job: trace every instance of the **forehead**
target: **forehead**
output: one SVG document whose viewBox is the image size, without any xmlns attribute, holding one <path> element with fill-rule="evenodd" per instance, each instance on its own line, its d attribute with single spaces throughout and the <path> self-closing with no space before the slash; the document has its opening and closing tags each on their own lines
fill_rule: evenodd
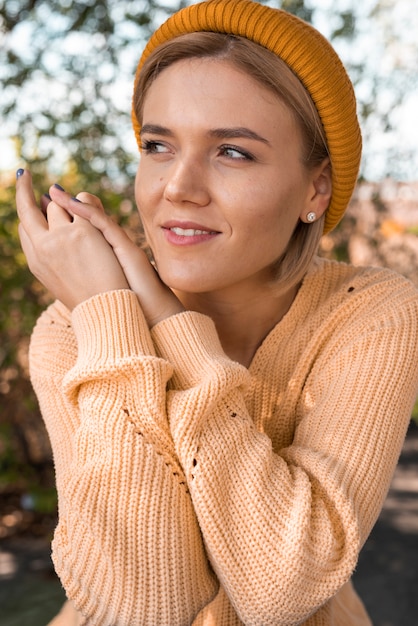
<svg viewBox="0 0 418 626">
<path fill-rule="evenodd" d="M 258 118 L 268 120 L 272 123 L 279 119 L 284 119 L 290 123 L 294 120 L 290 110 L 278 96 L 247 73 L 226 60 L 214 58 L 193 58 L 176 62 L 162 71 L 154 80 L 145 95 L 143 113 L 145 118 L 151 115 L 187 115 L 189 119 L 204 114 L 210 118 L 217 116 L 233 119 L 236 124 L 238 118 Z"/>
</svg>

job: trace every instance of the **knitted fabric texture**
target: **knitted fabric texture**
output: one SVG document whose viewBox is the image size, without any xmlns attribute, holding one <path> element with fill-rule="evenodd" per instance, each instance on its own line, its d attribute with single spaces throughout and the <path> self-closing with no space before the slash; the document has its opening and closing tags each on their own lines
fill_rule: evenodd
<svg viewBox="0 0 418 626">
<path fill-rule="evenodd" d="M 220 626 L 296 624 L 307 626 L 371 626 L 368 617 L 348 581 L 355 568 L 359 552 L 379 514 L 399 455 L 417 390 L 418 334 L 418 293 L 405 279 L 387 270 L 357 268 L 321 260 L 306 277 L 288 313 L 266 337 L 248 369 L 226 357 L 211 318 L 191 311 L 168 318 L 149 331 L 135 294 L 127 290 L 102 293 L 82 303 L 71 314 L 60 302 L 53 305 L 41 316 L 31 340 L 30 359 L 31 376 L 53 447 L 59 500 L 59 522 L 53 542 L 53 561 L 67 594 L 90 626 Z"/>
<path fill-rule="evenodd" d="M 266 48 L 281 58 L 293 71 L 309 93 L 317 109 L 325 131 L 332 167 L 333 194 L 325 217 L 324 234 L 333 229 L 343 216 L 356 184 L 361 156 L 361 134 L 356 112 L 356 100 L 351 82 L 338 56 L 330 44 L 319 32 L 306 22 L 284 11 L 268 7 L 249 0 L 209 0 L 183 9 L 173 15 L 153 34 L 142 55 L 137 70 L 135 84 L 138 80 L 142 65 L 151 53 L 161 44 L 180 35 L 200 31 L 206 31 L 232 34 L 244 37 Z M 140 146 L 140 123 L 133 108 L 132 118 L 136 139 Z"/>
</svg>

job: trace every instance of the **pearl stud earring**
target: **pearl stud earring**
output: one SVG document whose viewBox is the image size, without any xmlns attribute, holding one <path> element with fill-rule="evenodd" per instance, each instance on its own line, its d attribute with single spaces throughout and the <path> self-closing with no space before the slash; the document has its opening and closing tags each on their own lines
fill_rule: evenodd
<svg viewBox="0 0 418 626">
<path fill-rule="evenodd" d="M 312 211 L 313 212 L 309 212 L 306 216 L 307 221 L 310 223 L 314 222 L 316 219 L 316 213 Z"/>
</svg>

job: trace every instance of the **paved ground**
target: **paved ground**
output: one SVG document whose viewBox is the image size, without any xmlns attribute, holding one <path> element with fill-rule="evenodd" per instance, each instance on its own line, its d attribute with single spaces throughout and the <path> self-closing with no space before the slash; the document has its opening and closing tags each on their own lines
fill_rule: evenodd
<svg viewBox="0 0 418 626">
<path fill-rule="evenodd" d="M 418 427 L 412 426 L 408 434 L 401 457 L 385 507 L 362 553 L 354 581 L 372 617 L 374 626 L 418 626 Z M 0 626 L 44 626 L 56 612 L 63 599 L 63 592 L 54 574 L 49 555 L 49 547 L 45 540 L 30 541 L 19 539 L 0 543 Z"/>
<path fill-rule="evenodd" d="M 354 582 L 372 617 L 374 626 L 418 626 L 418 427 L 411 425 L 384 509 L 366 544 L 360 557 L 358 568 L 354 578 Z"/>
<path fill-rule="evenodd" d="M 40 539 L 36 540 L 15 540 L 4 543 L 0 552 L 0 626 L 45 626 L 57 612 L 63 601 L 64 595 L 60 584 L 55 575 L 49 555 L 49 545 L 45 540 Z"/>
</svg>

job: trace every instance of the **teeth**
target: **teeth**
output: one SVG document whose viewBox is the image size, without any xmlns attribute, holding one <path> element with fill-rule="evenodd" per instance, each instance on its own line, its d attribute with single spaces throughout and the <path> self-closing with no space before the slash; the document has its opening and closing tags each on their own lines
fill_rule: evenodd
<svg viewBox="0 0 418 626">
<path fill-rule="evenodd" d="M 171 231 L 178 235 L 183 236 L 189 237 L 199 235 L 210 234 L 210 231 L 194 229 L 183 229 L 179 227 L 174 227 L 170 229 Z"/>
</svg>

